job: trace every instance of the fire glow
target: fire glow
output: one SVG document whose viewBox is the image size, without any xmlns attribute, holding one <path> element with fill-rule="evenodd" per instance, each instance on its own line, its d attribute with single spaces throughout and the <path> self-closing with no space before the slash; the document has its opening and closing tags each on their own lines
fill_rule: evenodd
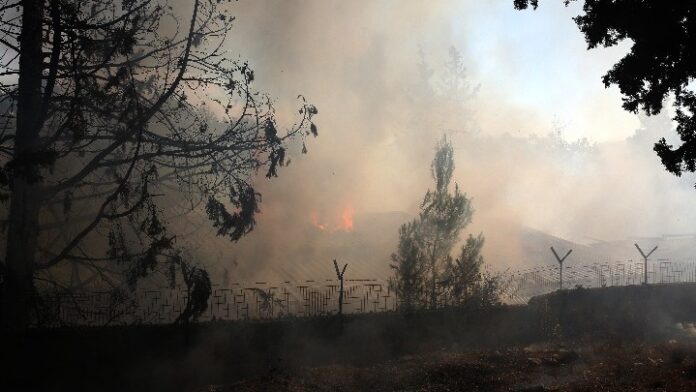
<svg viewBox="0 0 696 392">
<path fill-rule="evenodd" d="M 310 214 L 310 220 L 313 226 L 323 231 L 327 229 L 327 225 L 320 222 L 319 220 L 319 216 L 318 212 L 314 211 L 313 210 Z"/>
<path fill-rule="evenodd" d="M 350 206 L 346 206 L 334 217 L 332 225 L 321 219 L 320 214 L 316 211 L 312 211 L 310 214 L 310 221 L 313 226 L 322 231 L 352 231 L 354 227 L 353 217 L 355 212 L 354 208 Z"/>
<path fill-rule="evenodd" d="M 353 228 L 353 218 L 354 212 L 355 212 L 353 208 L 349 206 L 342 211 L 341 216 L 341 222 L 340 229 L 347 231 L 351 231 Z"/>
</svg>

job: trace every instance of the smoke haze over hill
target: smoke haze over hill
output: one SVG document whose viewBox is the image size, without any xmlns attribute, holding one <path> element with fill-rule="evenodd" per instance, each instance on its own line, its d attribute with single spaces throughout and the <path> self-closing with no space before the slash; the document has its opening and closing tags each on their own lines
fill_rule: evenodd
<svg viewBox="0 0 696 392">
<path fill-rule="evenodd" d="M 495 267 L 532 265 L 551 261 L 538 259 L 530 246 L 549 257 L 547 235 L 584 244 L 643 236 L 691 232 L 696 221 L 694 177 L 677 178 L 664 171 L 651 146 L 660 137 L 675 137 L 667 114 L 654 119 L 623 112 L 618 91 L 604 88 L 599 78 L 626 48 L 587 52 L 581 35 L 567 19 L 579 12 L 578 7 L 550 4 L 533 17 L 496 5 L 457 1 L 436 3 L 378 1 L 360 5 L 338 1 L 305 1 L 298 3 L 271 1 L 240 1 L 236 33 L 228 44 L 230 51 L 250 60 L 259 79 L 258 89 L 277 97 L 277 109 L 281 117 L 292 118 L 295 108 L 293 99 L 300 93 L 318 106 L 319 137 L 308 145 L 309 153 L 302 156 L 299 145 L 290 151 L 291 165 L 281 171 L 279 178 L 268 181 L 260 176 L 257 186 L 264 198 L 255 231 L 234 245 L 214 236 L 202 216 L 191 220 L 203 222 L 198 231 L 205 241 L 191 240 L 190 249 L 205 263 L 241 279 L 302 278 L 301 270 L 331 277 L 333 257 L 351 263 L 354 273 L 387 274 L 390 254 L 395 248 L 398 226 L 415 216 L 425 191 L 431 186 L 430 167 L 435 141 L 446 133 L 454 144 L 456 165 L 454 179 L 473 200 L 473 224 L 464 231 L 486 235 L 485 260 Z M 451 48 L 456 48 L 461 61 L 453 66 Z"/>
</svg>

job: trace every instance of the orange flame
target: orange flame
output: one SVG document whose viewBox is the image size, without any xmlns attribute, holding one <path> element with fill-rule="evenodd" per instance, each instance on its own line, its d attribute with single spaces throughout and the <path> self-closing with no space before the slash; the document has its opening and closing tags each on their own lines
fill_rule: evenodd
<svg viewBox="0 0 696 392">
<path fill-rule="evenodd" d="M 332 223 L 330 225 L 320 219 L 320 214 L 316 211 L 310 212 L 310 221 L 313 226 L 320 230 L 325 231 L 331 229 L 331 231 L 351 231 L 354 227 L 353 216 L 355 212 L 354 208 L 350 206 L 344 208 L 336 218 L 332 219 Z"/>
<path fill-rule="evenodd" d="M 349 231 L 353 229 L 353 216 L 355 211 L 352 207 L 348 206 L 342 211 L 341 216 L 341 228 L 344 230 Z"/>
</svg>

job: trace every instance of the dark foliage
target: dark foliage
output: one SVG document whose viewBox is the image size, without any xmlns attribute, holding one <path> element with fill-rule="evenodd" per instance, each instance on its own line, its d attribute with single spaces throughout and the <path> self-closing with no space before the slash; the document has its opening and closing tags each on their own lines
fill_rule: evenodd
<svg viewBox="0 0 696 392">
<path fill-rule="evenodd" d="M 675 99 L 677 130 L 682 142 L 680 146 L 669 145 L 663 137 L 654 147 L 667 170 L 677 175 L 685 171 L 696 172 L 696 98 L 690 84 L 696 76 L 696 2 L 680 0 L 651 0 L 645 1 L 623 0 L 584 0 L 583 13 L 574 19 L 586 39 L 589 49 L 600 46 L 609 47 L 629 39 L 632 43 L 630 52 L 613 66 L 603 77 L 604 86 L 617 85 L 624 96 L 623 107 L 632 113 L 641 110 L 650 115 L 655 115 L 661 111 L 666 98 L 673 94 Z M 538 0 L 513 0 L 516 9 L 537 8 Z M 575 0 L 565 0 L 566 5 Z"/>
<path fill-rule="evenodd" d="M 425 267 L 417 229 L 417 220 L 403 225 L 399 230 L 399 241 L 397 251 L 391 255 L 392 263 L 390 266 L 394 272 L 394 276 L 390 283 L 392 289 L 396 292 L 400 299 L 400 303 L 404 311 L 410 312 L 422 306 L 425 301 L 425 290 L 426 286 L 425 271 Z"/>
<path fill-rule="evenodd" d="M 183 279 L 187 289 L 188 300 L 185 308 L 177 319 L 176 323 L 187 323 L 191 321 L 195 321 L 208 307 L 208 299 L 212 292 L 210 280 L 207 271 L 199 267 L 190 265 L 182 260 L 180 263 Z"/>
<path fill-rule="evenodd" d="M 230 197 L 231 204 L 237 209 L 232 213 L 228 212 L 224 204 L 218 201 L 213 196 L 209 197 L 206 207 L 206 211 L 209 219 L 213 222 L 213 226 L 218 229 L 217 234 L 222 235 L 229 236 L 231 240 L 236 241 L 252 230 L 255 224 L 254 216 L 259 210 L 258 206 L 260 195 L 250 187 L 245 187 Z"/>
<path fill-rule="evenodd" d="M 253 229 L 260 199 L 252 184 L 260 170 L 275 178 L 286 159 L 287 140 L 318 133 L 312 119 L 318 110 L 299 96 L 299 121 L 285 130 L 279 130 L 270 98 L 253 90 L 254 71 L 248 65 L 225 52 L 225 40 L 231 30 L 233 2 L 199 0 L 174 4 L 164 0 L 83 0 L 0 0 L 0 197 L 6 240 L 2 286 L 3 322 L 22 327 L 32 322 L 28 312 L 37 294 L 91 289 L 131 289 L 141 278 L 153 276 L 167 277 L 173 285 L 172 266 L 181 254 L 175 236 L 181 229 L 172 218 L 203 209 L 221 235 L 236 241 Z M 205 293 L 202 271 L 194 269 L 183 274 L 184 280 L 193 279 L 192 293 Z M 82 275 L 78 281 L 65 278 Z M 79 274 L 65 273 L 77 269 Z"/>
<path fill-rule="evenodd" d="M 465 244 L 462 248 L 460 256 L 447 264 L 445 272 L 445 281 L 447 286 L 451 287 L 451 296 L 455 303 L 458 303 L 472 295 L 478 283 L 481 279 L 481 268 L 484 261 L 481 252 L 484 243 L 484 239 L 482 235 L 475 237 L 469 235 Z"/>
</svg>

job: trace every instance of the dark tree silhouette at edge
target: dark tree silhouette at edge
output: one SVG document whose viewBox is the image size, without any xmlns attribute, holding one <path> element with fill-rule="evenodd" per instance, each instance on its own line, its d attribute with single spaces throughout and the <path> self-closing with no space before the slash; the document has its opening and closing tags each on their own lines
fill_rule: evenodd
<svg viewBox="0 0 696 392">
<path fill-rule="evenodd" d="M 623 95 L 623 108 L 634 113 L 640 110 L 651 116 L 660 112 L 667 97 L 673 94 L 676 113 L 677 130 L 682 143 L 678 146 L 669 145 L 663 137 L 655 144 L 654 149 L 667 170 L 679 176 L 685 171 L 696 172 L 696 97 L 690 85 L 696 76 L 696 3 L 692 1 L 676 0 L 650 0 L 644 1 L 622 0 L 584 0 L 583 13 L 573 19 L 585 36 L 589 49 L 613 46 L 624 40 L 630 40 L 632 45 L 629 53 L 615 64 L 603 77 L 604 86 L 617 85 Z M 514 7 L 518 9 L 537 8 L 539 0 L 514 0 Z M 564 0 L 565 5 L 578 0 Z"/>
<path fill-rule="evenodd" d="M 194 0 L 174 8 L 165 0 L 0 0 L 0 194 L 4 216 L 5 256 L 2 265 L 2 325 L 20 329 L 39 321 L 40 290 L 70 293 L 96 281 L 118 292 L 133 290 L 142 277 L 165 276 L 173 286 L 176 275 L 181 276 L 198 301 L 210 290 L 207 275 L 183 256 L 169 218 L 202 209 L 219 233 L 234 242 L 253 229 L 261 196 L 253 188 L 253 180 L 260 169 L 273 178 L 285 163 L 287 141 L 294 138 L 304 139 L 311 131 L 316 137 L 316 127 L 311 121 L 317 110 L 300 96 L 299 119 L 283 133 L 278 128 L 271 99 L 251 89 L 255 74 L 248 64 L 225 52 L 225 41 L 234 20 L 223 0 Z M 71 282 L 69 265 L 80 269 L 89 279 Z M 184 317 L 194 317 L 202 305 L 190 304 Z"/>
</svg>

